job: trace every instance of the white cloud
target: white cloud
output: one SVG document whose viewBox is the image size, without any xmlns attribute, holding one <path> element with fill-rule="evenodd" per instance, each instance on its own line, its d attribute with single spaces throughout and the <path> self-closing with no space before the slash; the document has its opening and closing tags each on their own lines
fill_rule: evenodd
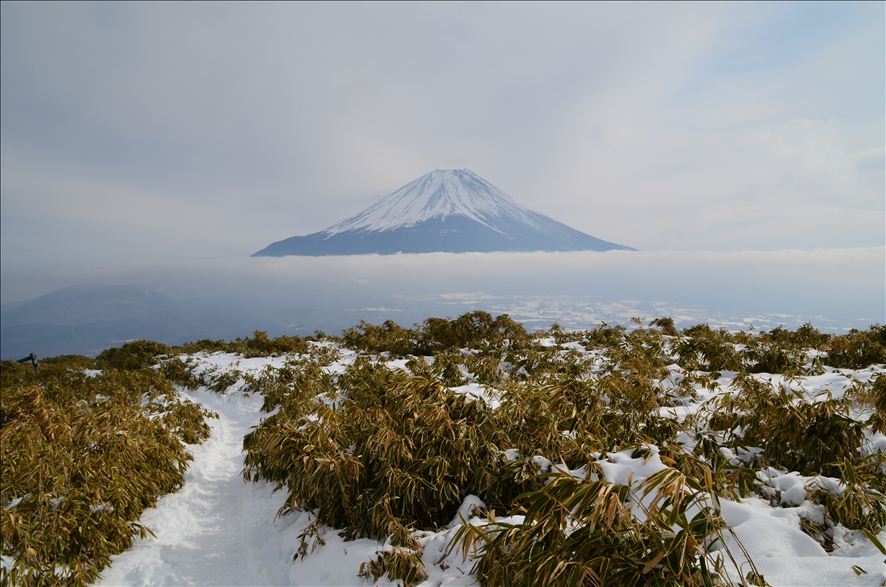
<svg viewBox="0 0 886 587">
<path fill-rule="evenodd" d="M 643 248 L 695 248 L 859 246 L 883 244 L 883 6 L 876 4 L 842 7 L 723 4 L 215 4 L 2 4 L 2 131 L 3 261 L 52 262 L 56 250 L 84 260 L 100 253 L 126 259 L 152 250 L 157 256 L 247 254 L 270 241 L 327 227 L 433 167 L 470 166 L 528 206 L 601 237 Z M 837 10 L 843 25 L 815 14 Z M 812 14 L 818 21 L 797 26 L 794 19 Z"/>
<path fill-rule="evenodd" d="M 232 298 L 248 309 L 273 308 L 268 313 L 283 320 L 290 315 L 337 315 L 343 308 L 400 307 L 396 301 L 432 295 L 441 300 L 491 308 L 501 296 L 538 297 L 546 308 L 556 307 L 556 296 L 583 296 L 599 302 L 622 300 L 664 301 L 671 306 L 685 304 L 734 314 L 745 312 L 820 315 L 854 325 L 857 318 L 886 322 L 886 247 L 792 251 L 684 252 L 679 251 L 542 253 L 440 254 L 384 256 L 184 259 L 162 262 L 144 261 L 86 266 L 67 265 L 50 272 L 38 267 L 3 267 L 2 294 L 3 302 L 36 296 L 73 283 L 108 284 L 133 283 L 155 290 L 165 286 L 164 293 L 174 298 L 213 296 Z M 417 303 L 411 308 L 424 318 L 430 311 Z M 465 291 L 483 294 L 466 296 Z"/>
</svg>

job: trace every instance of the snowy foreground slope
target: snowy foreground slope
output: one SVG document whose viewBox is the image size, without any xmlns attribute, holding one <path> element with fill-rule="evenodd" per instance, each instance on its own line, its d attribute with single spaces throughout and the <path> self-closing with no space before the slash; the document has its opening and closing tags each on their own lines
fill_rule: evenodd
<svg viewBox="0 0 886 587">
<path fill-rule="evenodd" d="M 346 541 L 332 528 L 321 529 L 322 543 L 313 543 L 303 558 L 295 558 L 300 536 L 315 518 L 311 513 L 297 511 L 277 518 L 286 492 L 273 492 L 273 485 L 264 481 L 250 483 L 243 480 L 243 436 L 270 414 L 261 412 L 262 396 L 245 392 L 248 380 L 306 359 L 308 355 L 250 358 L 222 352 L 182 356 L 206 385 L 231 377 L 222 394 L 203 387 L 194 391 L 180 390 L 185 397 L 217 413 L 209 440 L 190 447 L 194 457 L 181 490 L 163 497 L 141 519 L 157 536 L 136 540 L 131 549 L 113 558 L 97 585 L 335 585 L 394 584 L 383 577 L 374 582 L 358 576 L 361 565 L 392 547 L 382 542 L 366 538 Z M 761 494 L 740 499 L 721 499 L 721 515 L 734 534 L 725 534 L 725 545 L 737 560 L 741 573 L 733 570 L 732 580 L 739 581 L 753 568 L 734 539 L 739 539 L 760 575 L 771 585 L 882 585 L 885 579 L 883 555 L 861 531 L 852 531 L 838 525 L 834 528 L 832 553 L 801 529 L 801 518 L 822 518 L 822 506 L 807 500 L 807 489 L 814 484 L 840 486 L 836 481 L 768 468 L 757 471 Z M 447 554 L 447 547 L 460 523 L 457 516 L 449 527 L 436 532 L 417 532 L 428 577 L 422 585 L 475 585 L 472 557 L 465 561 L 458 547 Z M 865 384 L 886 372 L 882 365 L 855 370 L 826 368 L 822 374 L 788 378 L 760 373 L 750 376 L 766 385 L 785 386 L 798 390 L 804 401 L 814 402 L 826 397 L 841 398 L 858 383 Z M 599 455 L 597 463 L 607 481 L 636 488 L 651 475 L 667 468 L 656 447 L 650 447 L 644 456 L 632 456 L 633 450 Z M 731 385 L 737 374 L 723 371 L 712 380 L 691 383 L 696 397 L 661 411 L 678 420 L 704 409 L 705 402 L 736 391 Z M 468 382 L 450 389 L 497 408 L 505 392 L 476 382 L 476 377 L 464 371 Z M 342 373 L 357 360 L 357 352 L 334 345 L 335 354 L 322 370 L 334 376 Z M 541 344 L 603 363 L 601 358 L 575 341 L 560 344 L 550 337 Z M 676 390 L 689 374 L 672 364 L 660 385 Z M 879 433 L 865 436 L 863 451 L 886 451 L 886 437 Z M 466 519 L 483 503 L 477 496 L 468 496 L 459 511 Z M 558 466 L 540 454 L 533 459 L 540 471 L 556 471 Z M 406 359 L 379 359 L 392 369 L 407 369 Z M 560 469 L 581 479 L 588 475 L 584 468 L 571 470 L 560 464 Z M 721 448 L 724 458 L 737 460 L 743 457 Z M 486 524 L 486 516 L 469 518 L 472 525 Z M 519 524 L 521 515 L 498 520 Z M 314 348 L 329 347 L 331 343 L 312 343 Z M 879 541 L 886 543 L 886 532 L 879 532 Z M 693 441 L 684 438 L 688 449 Z"/>
</svg>

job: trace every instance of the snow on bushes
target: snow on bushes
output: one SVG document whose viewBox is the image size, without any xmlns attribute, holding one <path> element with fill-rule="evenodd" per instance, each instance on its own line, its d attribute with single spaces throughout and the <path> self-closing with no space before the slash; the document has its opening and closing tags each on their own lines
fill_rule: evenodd
<svg viewBox="0 0 886 587">
<path fill-rule="evenodd" d="M 266 417 L 245 438 L 244 478 L 280 489 L 278 514 L 292 521 L 291 543 L 277 548 L 296 561 L 282 568 L 295 583 L 348 582 L 515 585 L 526 584 L 881 584 L 886 518 L 884 448 L 886 444 L 886 330 L 879 326 L 841 336 L 823 335 L 809 325 L 755 334 L 726 332 L 701 325 L 679 332 L 668 319 L 570 333 L 558 327 L 532 335 L 506 317 L 474 312 L 453 320 L 432 318 L 413 328 L 363 323 L 339 337 L 271 338 L 262 333 L 232 342 L 202 341 L 175 348 L 142 341 L 102 355 L 98 364 L 70 359 L 46 362 L 45 372 L 60 380 L 100 366 L 97 382 L 50 386 L 15 366 L 3 366 L 2 434 L 13 463 L 35 457 L 5 439 L 20 423 L 47 415 L 74 427 L 127 432 L 112 439 L 125 448 L 156 448 L 161 465 L 146 503 L 177 486 L 186 454 L 172 437 L 193 441 L 205 434 L 199 409 L 164 394 L 168 381 L 227 394 L 219 407 L 245 394 L 259 394 Z M 20 583 L 90 564 L 85 579 L 104 565 L 103 553 L 120 551 L 136 530 L 138 509 L 95 489 L 104 462 L 91 467 L 82 484 L 94 493 L 60 501 L 56 494 L 2 481 L 4 568 L 15 555 L 33 565 L 16 576 Z M 105 524 L 125 511 L 115 527 L 102 526 L 106 540 L 85 559 L 43 546 L 40 571 L 21 535 L 29 532 L 47 544 L 64 545 L 71 532 L 51 525 L 41 534 L 15 516 L 38 503 L 40 520 L 50 519 L 74 501 L 76 515 Z M 9 409 L 7 387 L 40 384 L 44 403 Z M 139 459 L 109 465 L 139 483 Z M 69 462 L 70 450 L 41 456 L 41 463 Z M 112 417 L 101 410 L 109 397 L 123 407 Z M 28 439 L 58 427 L 29 424 Z"/>
<path fill-rule="evenodd" d="M 302 509 L 314 512 L 319 522 L 343 530 L 346 537 L 371 536 L 387 544 L 359 570 L 364 577 L 416 584 L 441 573 L 427 565 L 448 565 L 455 551 L 473 561 L 476 578 L 485 584 L 658 584 L 765 583 L 766 577 L 746 549 L 748 523 L 760 521 L 742 501 L 764 498 L 773 508 L 798 510 L 793 532 L 831 552 L 839 535 L 879 549 L 884 521 L 883 453 L 861 449 L 883 427 L 883 366 L 867 368 L 865 379 L 851 380 L 827 365 L 828 354 L 840 348 L 841 366 L 863 357 L 881 357 L 880 327 L 839 337 L 823 335 L 807 325 L 795 331 L 779 329 L 757 336 L 696 326 L 675 337 L 667 320 L 655 321 L 660 330 L 603 326 L 588 332 L 553 331 L 530 337 L 513 330 L 489 328 L 497 322 L 473 313 L 469 319 L 429 320 L 412 331 L 390 322 L 379 327 L 365 324 L 346 332 L 343 341 L 364 353 L 346 368 L 311 365 L 280 387 L 279 376 L 266 375 L 264 389 L 274 389 L 264 408 L 278 411 L 246 438 L 246 478 L 271 480 L 287 493 L 281 513 Z M 612 461 L 625 452 L 655 456 L 660 468 L 648 473 L 640 464 L 625 468 Z M 450 540 L 447 556 L 428 561 L 422 546 L 429 534 Z M 484 505 L 456 527 L 446 524 L 471 498 Z M 839 393 L 820 395 L 814 385 L 828 372 L 823 391 L 840 379 Z M 474 330 L 454 328 L 458 323 L 478 325 Z"/>
</svg>

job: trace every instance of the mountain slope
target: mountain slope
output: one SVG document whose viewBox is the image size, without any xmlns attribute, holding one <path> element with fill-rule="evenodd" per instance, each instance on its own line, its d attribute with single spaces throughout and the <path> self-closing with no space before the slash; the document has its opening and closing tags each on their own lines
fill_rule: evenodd
<svg viewBox="0 0 886 587">
<path fill-rule="evenodd" d="M 435 170 L 411 182 L 357 214 L 320 232 L 278 241 L 257 252 L 254 256 L 379 254 L 441 252 L 549 251 L 595 250 L 599 251 L 631 248 L 591 236 L 543 215 L 524 208 L 509 196 L 471 171 L 462 170 Z"/>
<path fill-rule="evenodd" d="M 279 329 L 279 322 L 258 308 L 251 307 L 240 300 L 207 295 L 199 298 L 179 300 L 133 285 L 78 285 L 64 288 L 27 301 L 0 306 L 0 359 L 17 359 L 34 352 L 39 357 L 75 353 L 93 356 L 105 349 L 133 339 L 146 338 L 173 344 L 201 338 L 229 338 L 246 335 L 255 330 Z"/>
</svg>

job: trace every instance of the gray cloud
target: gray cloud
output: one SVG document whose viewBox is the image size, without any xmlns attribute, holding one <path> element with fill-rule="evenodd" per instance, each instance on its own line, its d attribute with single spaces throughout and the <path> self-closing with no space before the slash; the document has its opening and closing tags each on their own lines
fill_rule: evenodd
<svg viewBox="0 0 886 587">
<path fill-rule="evenodd" d="M 884 244 L 884 24 L 883 4 L 456 4 L 311 4 L 16 4 L 2 4 L 2 238 L 3 266 L 109 262 L 248 254 L 273 240 L 314 231 L 336 222 L 429 169 L 444 166 L 469 166 L 527 205 L 601 237 L 646 249 L 762 249 L 871 246 Z"/>
</svg>

